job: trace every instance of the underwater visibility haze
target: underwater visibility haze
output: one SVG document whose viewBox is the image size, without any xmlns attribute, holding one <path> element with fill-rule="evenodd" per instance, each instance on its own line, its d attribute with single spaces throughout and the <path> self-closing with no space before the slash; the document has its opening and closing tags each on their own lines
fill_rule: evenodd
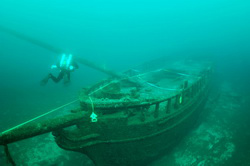
<svg viewBox="0 0 250 166">
<path fill-rule="evenodd" d="M 63 81 L 55 83 L 51 80 L 44 86 L 40 86 L 40 81 L 49 73 L 57 76 L 59 71 L 51 69 L 51 65 L 58 63 L 63 53 L 70 54 L 97 64 L 101 68 L 120 73 L 144 63 L 165 56 L 170 60 L 174 59 L 179 60 L 192 59 L 209 61 L 214 64 L 213 89 L 202 114 L 199 118 L 199 123 L 179 142 L 167 153 L 160 158 L 150 162 L 150 166 L 166 166 L 217 165 L 221 166 L 250 165 L 250 133 L 249 129 L 250 121 L 250 86 L 250 2 L 243 0 L 219 0 L 201 1 L 193 0 L 187 1 L 181 0 L 173 1 L 125 0 L 117 1 L 113 0 L 103 1 L 97 0 L 89 1 L 71 0 L 38 1 L 26 0 L 0 0 L 0 74 L 1 78 L 0 87 L 0 132 L 48 112 L 65 104 L 78 99 L 81 90 L 109 77 L 107 74 L 78 63 L 80 68 L 71 73 L 70 84 L 64 85 Z M 50 133 L 9 144 L 9 151 L 17 165 L 27 166 L 40 165 L 73 165 L 93 166 L 93 162 L 83 154 L 64 150 L 58 147 Z M 58 53 L 43 48 L 38 44 L 6 32 L 3 27 L 65 51 Z M 37 121 L 65 115 L 67 111 L 78 107 L 80 103 L 73 104 L 36 120 Z M 0 145 L 0 165 L 8 165 L 4 151 L 4 147 Z"/>
</svg>

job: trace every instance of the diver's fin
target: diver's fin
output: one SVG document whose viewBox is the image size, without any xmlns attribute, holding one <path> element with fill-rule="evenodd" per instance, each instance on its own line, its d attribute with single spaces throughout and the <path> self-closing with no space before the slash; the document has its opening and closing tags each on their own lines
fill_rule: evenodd
<svg viewBox="0 0 250 166">
<path fill-rule="evenodd" d="M 50 77 L 50 75 L 46 76 L 42 81 L 41 79 L 40 84 L 41 86 L 45 86 L 47 84 Z"/>
</svg>

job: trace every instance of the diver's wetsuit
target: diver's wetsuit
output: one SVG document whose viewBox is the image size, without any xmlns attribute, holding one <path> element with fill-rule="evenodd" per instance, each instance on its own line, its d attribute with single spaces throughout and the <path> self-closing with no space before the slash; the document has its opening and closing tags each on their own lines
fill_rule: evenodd
<svg viewBox="0 0 250 166">
<path fill-rule="evenodd" d="M 58 77 L 53 76 L 50 72 L 49 77 L 50 78 L 56 83 L 58 83 L 62 78 L 63 80 L 64 75 L 67 75 L 68 81 L 70 81 L 70 71 L 63 69 L 62 69 L 59 74 Z"/>
<path fill-rule="evenodd" d="M 56 66 L 56 68 L 60 69 L 60 72 L 58 76 L 56 77 L 51 74 L 51 73 L 47 75 L 48 76 L 44 78 L 40 83 L 42 86 L 46 85 L 49 79 L 52 79 L 53 81 L 53 82 L 57 83 L 63 79 L 65 75 L 66 76 L 67 74 L 67 80 L 63 83 L 68 83 L 70 80 L 70 73 L 75 69 L 78 69 L 79 68 L 77 64 L 78 63 L 72 62 L 71 67 L 72 65 L 74 69 L 73 70 L 66 69 L 62 67 L 61 68 L 59 62 Z"/>
<path fill-rule="evenodd" d="M 57 83 L 62 79 L 63 79 L 64 76 L 67 75 L 67 79 L 69 79 L 66 81 L 70 81 L 70 73 L 73 72 L 64 68 L 60 68 L 59 66 L 61 65 L 57 64 L 57 68 L 59 68 L 61 70 L 58 76 L 56 77 L 51 74 L 50 72 L 49 77 L 50 78 L 56 83 Z M 78 69 L 79 67 L 77 63 L 73 62 L 72 65 L 74 68 L 74 69 Z"/>
</svg>

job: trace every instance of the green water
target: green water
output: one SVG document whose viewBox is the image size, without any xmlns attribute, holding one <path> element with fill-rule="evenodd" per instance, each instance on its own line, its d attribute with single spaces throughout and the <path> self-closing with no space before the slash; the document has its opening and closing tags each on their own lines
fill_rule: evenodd
<svg viewBox="0 0 250 166">
<path fill-rule="evenodd" d="M 216 68 L 216 85 L 220 91 L 227 84 L 232 88 L 227 93 L 237 93 L 240 101 L 230 100 L 220 103 L 223 108 L 228 102 L 233 104 L 238 103 L 239 107 L 233 111 L 233 119 L 228 116 L 221 119 L 220 111 L 214 113 L 214 120 L 225 121 L 225 125 L 232 124 L 226 128 L 231 135 L 230 141 L 236 147 L 230 157 L 217 165 L 250 165 L 248 158 L 249 154 L 249 133 L 248 129 L 249 123 L 249 86 L 250 80 L 249 76 L 250 54 L 250 2 L 242 0 L 181 1 L 150 1 L 146 0 L 106 1 L 86 1 L 74 0 L 70 1 L 60 0 L 49 1 L 33 0 L 1 0 L 0 5 L 0 26 L 4 26 L 42 41 L 71 53 L 95 62 L 101 66 L 120 72 L 144 62 L 163 56 L 175 57 L 182 59 L 189 57 L 200 59 L 208 59 L 214 61 Z M 5 130 L 77 98 L 80 89 L 107 77 L 107 75 L 81 65 L 79 69 L 72 74 L 70 86 L 64 86 L 62 82 L 55 84 L 50 81 L 45 87 L 41 87 L 39 83 L 41 79 L 51 71 L 50 66 L 56 63 L 61 56 L 50 51 L 0 31 L 0 74 L 1 78 L 0 87 L 0 131 Z M 62 152 L 53 145 L 53 150 L 51 162 L 57 165 L 91 165 L 88 160 L 75 153 Z M 17 159 L 21 152 L 24 156 L 20 158 L 19 165 L 30 165 L 30 153 L 36 153 L 42 156 L 49 152 L 36 147 L 36 152 L 30 150 L 38 144 L 39 139 L 44 140 L 45 138 L 36 138 L 23 143 L 12 145 L 12 149 L 20 149 L 14 155 Z M 0 157 L 0 166 L 5 164 L 3 151 L 1 148 Z M 173 160 L 158 160 L 163 165 Z M 57 154 L 65 154 L 63 159 Z M 171 155 L 178 154 L 178 151 L 174 151 Z M 57 111 L 53 116 L 61 115 Z M 175 161 L 171 165 L 179 165 Z M 185 149 L 184 145 L 178 149 Z M 43 165 L 49 165 L 46 161 Z"/>
</svg>

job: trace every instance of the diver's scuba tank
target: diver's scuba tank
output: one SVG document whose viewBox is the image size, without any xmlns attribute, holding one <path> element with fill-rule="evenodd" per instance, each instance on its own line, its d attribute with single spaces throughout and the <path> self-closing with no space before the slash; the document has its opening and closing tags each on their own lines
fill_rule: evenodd
<svg viewBox="0 0 250 166">
<path fill-rule="evenodd" d="M 69 70 L 73 70 L 75 68 L 71 65 L 72 61 L 72 54 L 70 54 L 67 56 L 64 54 L 63 53 L 60 63 L 60 68 L 63 69 Z"/>
</svg>

